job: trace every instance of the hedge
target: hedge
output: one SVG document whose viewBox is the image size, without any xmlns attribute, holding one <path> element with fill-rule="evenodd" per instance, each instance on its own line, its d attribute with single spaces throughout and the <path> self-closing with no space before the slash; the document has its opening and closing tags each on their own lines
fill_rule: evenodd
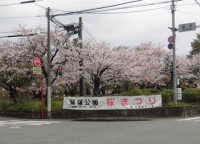
<svg viewBox="0 0 200 144">
<path fill-rule="evenodd" d="M 119 94 L 121 96 L 133 96 L 148 95 L 152 95 L 161 94 L 162 96 L 162 102 L 164 106 L 174 106 L 173 99 L 173 91 L 170 89 L 164 89 L 160 90 L 154 89 L 144 89 L 134 88 L 130 90 Z M 0 102 L 0 110 L 28 110 L 39 111 L 40 109 L 40 101 L 38 100 L 26 101 L 22 103 L 16 104 L 15 104 L 9 100 L 1 99 Z M 200 89 L 194 88 L 183 89 L 183 100 L 180 102 L 178 102 L 178 105 L 183 106 L 181 105 L 187 106 L 185 105 L 190 105 L 196 103 L 200 104 Z M 52 103 L 52 110 L 54 111 L 58 111 L 62 109 L 63 100 L 61 99 L 54 99 Z M 177 104 L 176 105 L 177 107 Z"/>
<path fill-rule="evenodd" d="M 134 88 L 130 90 L 122 93 L 119 95 L 124 96 L 135 96 L 146 95 L 150 95 L 161 94 L 162 96 L 162 101 L 164 105 L 168 105 L 171 101 L 172 102 L 173 95 L 173 91 L 168 89 L 159 90 L 155 89 L 144 89 Z"/>
<path fill-rule="evenodd" d="M 188 88 L 184 90 L 183 91 L 183 99 L 185 102 L 194 103 L 200 103 L 200 89 L 196 88 Z"/>
<path fill-rule="evenodd" d="M 4 110 L 2 111 L 9 110 L 14 110 L 21 111 L 25 110 L 30 111 L 40 111 L 40 107 L 41 105 L 39 100 L 26 101 L 22 103 L 15 104 L 9 100 L 0 100 L 0 110 Z M 53 100 L 52 105 L 52 110 L 54 111 L 58 111 L 62 109 L 62 105 L 63 101 L 61 100 Z"/>
</svg>

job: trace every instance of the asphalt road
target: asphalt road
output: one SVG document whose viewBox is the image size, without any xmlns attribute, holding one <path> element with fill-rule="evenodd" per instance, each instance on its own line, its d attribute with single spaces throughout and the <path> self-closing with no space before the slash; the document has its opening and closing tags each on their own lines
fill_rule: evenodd
<svg viewBox="0 0 200 144">
<path fill-rule="evenodd" d="M 98 121 L 99 122 L 91 121 L 79 121 L 57 120 L 46 121 L 34 120 L 11 119 L 9 118 L 0 118 L 0 144 L 200 144 L 200 117 L 189 119 L 156 119 L 149 121 L 102 121 L 104 122 Z"/>
</svg>

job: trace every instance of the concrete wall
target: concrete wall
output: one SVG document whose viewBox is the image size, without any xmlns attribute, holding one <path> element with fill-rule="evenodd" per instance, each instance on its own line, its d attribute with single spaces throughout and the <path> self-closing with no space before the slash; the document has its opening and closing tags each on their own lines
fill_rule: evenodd
<svg viewBox="0 0 200 144">
<path fill-rule="evenodd" d="M 165 107 L 149 109 L 135 110 L 86 110 L 82 111 L 78 110 L 65 110 L 54 112 L 52 112 L 52 116 L 53 118 L 66 119 L 87 118 L 90 117 L 104 117 L 102 118 L 109 117 L 144 117 L 148 118 L 157 117 L 185 117 L 194 116 L 200 114 L 200 106 L 187 106 L 185 107 Z M 25 118 L 36 118 L 34 119 L 40 118 L 40 112 L 24 111 L 0 111 L 0 116 L 12 117 Z"/>
</svg>

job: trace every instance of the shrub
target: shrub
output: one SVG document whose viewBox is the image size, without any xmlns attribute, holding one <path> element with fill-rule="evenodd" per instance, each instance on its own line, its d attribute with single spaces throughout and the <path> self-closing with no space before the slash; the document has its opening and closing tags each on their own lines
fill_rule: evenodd
<svg viewBox="0 0 200 144">
<path fill-rule="evenodd" d="M 63 100 L 54 100 L 52 103 L 52 107 L 53 111 L 57 111 L 62 110 Z"/>
<path fill-rule="evenodd" d="M 163 105 L 167 105 L 171 102 L 172 102 L 173 95 L 173 91 L 168 89 L 164 89 L 161 91 L 160 91 L 156 89 L 143 89 L 136 88 L 132 89 L 126 92 L 121 93 L 120 95 L 125 96 L 133 96 L 148 95 L 152 95 L 161 94 L 162 96 L 162 101 Z"/>
<path fill-rule="evenodd" d="M 132 89 L 128 91 L 122 93 L 119 95 L 126 96 L 134 96 L 147 95 L 160 94 L 160 91 L 155 89 L 143 89 L 136 88 Z"/>
<path fill-rule="evenodd" d="M 189 106 L 193 105 L 188 103 L 182 102 L 177 102 L 177 104 L 173 103 L 174 102 L 169 102 L 167 106 L 176 107 Z"/>
<path fill-rule="evenodd" d="M 138 88 L 135 88 L 130 90 L 129 91 L 123 92 L 119 95 L 126 96 L 134 96 L 143 95 L 143 91 L 142 90 Z"/>
<path fill-rule="evenodd" d="M 27 101 L 22 103 L 16 104 L 12 104 L 8 106 L 5 110 L 15 110 L 20 111 L 22 110 L 27 111 L 25 110 L 29 111 L 33 111 L 31 110 L 35 111 L 39 111 L 40 109 L 40 101 L 38 100 L 35 100 L 31 101 Z"/>
<path fill-rule="evenodd" d="M 143 96 L 144 95 L 151 95 L 160 94 L 160 91 L 156 89 L 142 89 Z"/>
<path fill-rule="evenodd" d="M 185 102 L 196 103 L 200 103 L 200 89 L 194 88 L 188 88 L 184 90 L 183 93 L 183 99 Z"/>
<path fill-rule="evenodd" d="M 26 102 L 21 105 L 21 109 L 24 110 L 30 110 L 31 112 L 31 110 L 35 111 L 39 111 L 40 109 L 40 101 L 38 100 L 33 100 L 35 101 L 30 101 L 32 102 L 28 101 Z"/>
<path fill-rule="evenodd" d="M 0 100 L 0 110 L 8 110 L 23 111 L 40 111 L 41 106 L 40 101 L 40 100 L 25 101 L 22 103 L 14 104 L 12 101 L 8 100 Z M 63 100 L 61 99 L 55 99 L 57 100 L 53 100 L 52 103 L 52 109 L 53 111 L 57 111 L 62 110 Z M 46 108 L 45 109 L 46 111 Z"/>
<path fill-rule="evenodd" d="M 169 89 L 163 89 L 161 92 L 162 97 L 162 101 L 163 105 L 169 105 L 170 101 L 171 103 L 173 99 L 173 91 Z"/>
<path fill-rule="evenodd" d="M 5 100 L 1 99 L 0 102 L 0 110 L 6 110 L 10 107 L 9 106 L 13 104 L 10 100 Z"/>
</svg>

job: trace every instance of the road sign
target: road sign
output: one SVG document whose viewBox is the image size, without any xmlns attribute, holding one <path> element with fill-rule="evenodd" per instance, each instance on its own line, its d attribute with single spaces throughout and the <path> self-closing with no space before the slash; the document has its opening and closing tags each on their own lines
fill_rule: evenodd
<svg viewBox="0 0 200 144">
<path fill-rule="evenodd" d="M 170 36 L 169 38 L 168 36 L 168 42 L 170 43 L 174 43 L 175 39 L 174 36 Z"/>
<path fill-rule="evenodd" d="M 175 41 L 175 36 L 171 36 L 169 37 L 168 38 L 168 43 L 169 41 L 168 47 L 169 49 L 173 49 Z"/>
<path fill-rule="evenodd" d="M 41 59 L 38 57 L 34 57 L 33 60 L 33 65 L 37 67 L 41 67 L 42 63 L 41 64 Z"/>
<path fill-rule="evenodd" d="M 195 22 L 191 23 L 180 24 L 178 30 L 180 32 L 191 31 L 196 30 L 197 27 Z"/>
</svg>

